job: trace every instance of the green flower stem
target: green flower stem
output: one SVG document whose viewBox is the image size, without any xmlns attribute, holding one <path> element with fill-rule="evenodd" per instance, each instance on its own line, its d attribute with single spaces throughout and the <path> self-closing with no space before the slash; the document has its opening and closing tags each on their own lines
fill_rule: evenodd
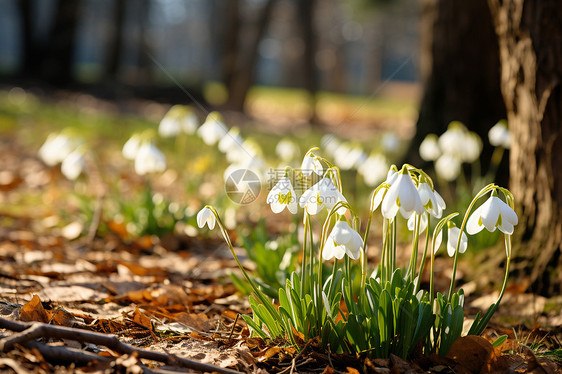
<svg viewBox="0 0 562 374">
<path fill-rule="evenodd" d="M 336 273 L 337 275 L 337 270 L 339 266 L 339 263 L 337 258 L 334 259 L 334 264 L 332 270 L 331 281 L 329 287 L 327 296 L 330 297 L 330 296 L 332 292 L 335 281 Z"/>
<path fill-rule="evenodd" d="M 415 278 L 415 270 L 417 267 L 417 261 L 419 236 L 419 232 L 421 221 L 421 215 L 416 214 L 415 221 L 415 227 L 413 235 L 412 253 L 407 274 L 413 279 Z"/>
<path fill-rule="evenodd" d="M 243 274 L 243 275 L 250 285 L 262 304 L 266 307 L 273 317 L 277 319 L 280 324 L 283 323 L 279 316 L 279 314 L 273 306 L 272 304 L 263 294 L 249 276 L 244 268 L 241 263 L 237 255 L 234 250 L 230 237 L 215 208 L 211 206 L 207 205 L 206 207 L 210 209 L 213 213 L 215 217 L 220 230 L 236 262 Z M 288 331 L 289 335 L 292 332 Z"/>
<path fill-rule="evenodd" d="M 418 278 L 416 282 L 414 290 L 415 290 L 414 294 L 418 292 L 421 282 L 421 277 L 422 277 L 425 265 L 427 253 L 429 242 L 429 223 L 428 224 L 425 230 L 426 239 L 425 244 L 424 250 L 421 262 L 420 269 L 418 274 Z M 429 221 L 429 217 L 428 216 L 428 221 Z"/>
<path fill-rule="evenodd" d="M 306 272 L 307 244 L 307 239 L 309 227 L 308 224 L 308 218 L 307 220 L 308 213 L 305 208 L 305 211 L 303 219 L 304 231 L 303 244 L 303 248 L 301 266 L 301 290 L 300 294 L 303 295 L 304 293 L 306 281 Z"/>
<path fill-rule="evenodd" d="M 368 219 L 366 228 L 363 241 L 364 245 L 364 250 L 362 254 L 363 258 L 362 259 L 362 270 L 361 289 L 365 288 L 366 283 L 367 257 L 367 240 L 369 235 L 371 223 L 372 222 L 373 212 L 374 211 L 370 210 L 369 217 Z"/>
<path fill-rule="evenodd" d="M 471 213 L 474 206 L 477 200 L 485 194 L 492 190 L 496 189 L 498 187 L 493 183 L 486 186 L 474 197 L 469 206 L 464 216 L 460 229 L 455 251 L 454 262 L 452 276 L 448 294 L 447 297 L 447 302 L 448 304 L 451 300 L 452 295 L 456 278 L 456 274 L 458 259 L 459 250 L 462 237 L 462 233 L 463 233 L 467 223 L 470 212 Z"/>
<path fill-rule="evenodd" d="M 393 220 L 392 225 L 392 241 L 391 262 L 391 271 L 389 275 L 392 275 L 396 268 L 396 250 L 397 242 L 396 238 L 397 232 L 397 223 L 396 216 Z"/>
</svg>

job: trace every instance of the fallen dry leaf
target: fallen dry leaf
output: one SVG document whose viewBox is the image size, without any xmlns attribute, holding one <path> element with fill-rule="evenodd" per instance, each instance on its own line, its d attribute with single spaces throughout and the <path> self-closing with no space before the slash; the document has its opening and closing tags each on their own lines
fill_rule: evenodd
<svg viewBox="0 0 562 374">
<path fill-rule="evenodd" d="M 22 307 L 19 313 L 19 320 L 27 322 L 35 321 L 39 322 L 48 323 L 50 318 L 49 319 L 49 315 L 44 308 L 38 295 L 34 295 L 30 301 L 24 305 Z"/>
</svg>

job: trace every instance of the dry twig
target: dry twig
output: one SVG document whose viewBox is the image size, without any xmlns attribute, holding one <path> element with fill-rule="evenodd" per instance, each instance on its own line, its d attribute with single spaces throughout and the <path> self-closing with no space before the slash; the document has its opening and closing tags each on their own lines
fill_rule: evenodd
<svg viewBox="0 0 562 374">
<path fill-rule="evenodd" d="M 109 335 L 73 328 L 45 324 L 36 322 L 32 323 L 23 323 L 0 318 L 0 328 L 18 332 L 0 340 L 0 352 L 10 351 L 16 344 L 24 345 L 38 349 L 45 358 L 49 358 L 59 361 L 72 361 L 86 363 L 95 360 L 102 361 L 109 360 L 108 358 L 84 351 L 63 347 L 48 346 L 34 341 L 39 338 L 52 338 L 67 339 L 104 346 L 116 352 L 123 354 L 136 354 L 138 358 L 146 359 L 173 365 L 178 365 L 195 370 L 206 372 L 216 372 L 224 374 L 241 374 L 237 371 L 207 364 L 165 353 L 151 351 L 131 346 L 122 342 L 114 335 Z"/>
</svg>

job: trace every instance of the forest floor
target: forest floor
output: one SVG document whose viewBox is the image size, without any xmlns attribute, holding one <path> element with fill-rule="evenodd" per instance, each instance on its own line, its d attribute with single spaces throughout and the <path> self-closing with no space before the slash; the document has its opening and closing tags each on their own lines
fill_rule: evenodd
<svg viewBox="0 0 562 374">
<path fill-rule="evenodd" d="M 82 372 L 143 372 L 200 371 L 264 373 L 359 373 L 435 372 L 442 373 L 512 372 L 551 373 L 562 372 L 562 321 L 560 296 L 548 298 L 527 293 L 515 281 L 509 288 L 499 310 L 482 337 L 461 338 L 446 357 L 420 357 L 405 361 L 395 356 L 385 360 L 330 354 L 319 349 L 316 341 L 302 342 L 302 350 L 250 337 L 250 331 L 239 315 L 251 313 L 246 296 L 240 294 L 230 280 L 229 272 L 239 272 L 230 253 L 221 241 L 208 237 L 175 232 L 158 237 L 153 235 L 131 236 L 122 222 L 105 218 L 93 219 L 87 226 L 70 210 L 63 216 L 65 191 L 50 186 L 52 181 L 61 178 L 59 171 L 45 166 L 26 145 L 19 144 L 16 138 L 4 134 L 0 142 L 0 289 L 0 371 L 21 373 Z M 494 301 L 497 294 L 476 290 L 475 284 L 460 276 L 468 295 L 466 311 L 468 319 Z M 104 339 L 95 333 L 116 335 L 122 344 Z M 502 334 L 508 338 L 496 348 L 491 343 Z M 40 329 L 27 324 L 34 322 L 48 324 L 49 328 Z M 445 285 L 448 280 L 446 270 L 438 270 Z M 253 264 L 244 260 L 244 265 L 251 269 Z M 19 209 L 17 202 L 27 202 Z"/>
</svg>

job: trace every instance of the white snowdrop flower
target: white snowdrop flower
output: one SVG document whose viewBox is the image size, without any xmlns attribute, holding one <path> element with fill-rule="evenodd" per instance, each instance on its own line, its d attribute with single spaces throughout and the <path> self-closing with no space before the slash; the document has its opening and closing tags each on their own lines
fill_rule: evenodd
<svg viewBox="0 0 562 374">
<path fill-rule="evenodd" d="M 274 213 L 279 213 L 285 209 L 285 207 L 293 214 L 297 214 L 297 203 L 296 194 L 294 189 L 289 178 L 285 176 L 279 180 L 269 193 L 267 197 L 267 203 L 271 205 L 271 208 Z"/>
<path fill-rule="evenodd" d="M 280 140 L 276 146 L 275 151 L 276 154 L 282 161 L 287 162 L 293 161 L 299 157 L 300 150 L 297 144 L 289 139 L 285 138 Z"/>
<path fill-rule="evenodd" d="M 205 121 L 199 128 L 197 131 L 198 136 L 200 136 L 206 144 L 210 146 L 214 145 L 227 134 L 228 130 L 226 126 L 223 121 L 222 115 L 217 112 L 211 112 L 207 117 Z"/>
<path fill-rule="evenodd" d="M 441 151 L 439 147 L 437 135 L 433 134 L 428 134 L 424 139 L 420 145 L 419 152 L 422 159 L 426 161 L 434 161 L 438 159 L 441 155 Z"/>
<path fill-rule="evenodd" d="M 181 131 L 181 126 L 180 119 L 176 117 L 165 116 L 159 123 L 158 132 L 161 137 L 174 137 L 178 135 Z"/>
<path fill-rule="evenodd" d="M 461 122 L 453 121 L 449 125 L 447 130 L 439 137 L 438 142 L 439 146 L 443 153 L 450 156 L 454 156 L 459 159 L 462 159 L 464 153 L 463 149 L 465 145 L 466 138 L 465 134 L 467 130 L 465 126 Z"/>
<path fill-rule="evenodd" d="M 489 131 L 488 135 L 490 143 L 491 144 L 496 147 L 500 146 L 506 149 L 510 149 L 510 133 L 504 120 L 497 122 Z"/>
<path fill-rule="evenodd" d="M 429 184 L 423 181 L 424 179 L 423 177 L 421 182 L 420 182 L 417 188 L 422 204 L 428 213 L 432 215 L 437 218 L 441 218 L 443 211 L 446 207 L 445 203 L 441 196 L 436 191 L 432 190 Z"/>
<path fill-rule="evenodd" d="M 473 235 L 481 231 L 485 227 L 488 231 L 493 232 L 497 228 L 504 234 L 513 235 L 514 227 L 518 222 L 518 217 L 514 210 L 497 196 L 492 193 L 492 196 L 472 213 L 467 222 L 466 229 L 469 235 Z"/>
<path fill-rule="evenodd" d="M 424 210 L 419 194 L 406 167 L 404 166 L 394 181 L 384 197 L 381 208 L 383 216 L 388 219 L 392 219 L 395 217 L 399 210 L 404 218 L 409 218 L 412 213 L 421 214 Z"/>
<path fill-rule="evenodd" d="M 349 225 L 344 219 L 336 223 L 327 238 L 322 253 L 322 258 L 325 260 L 330 260 L 335 257 L 340 261 L 346 253 L 351 259 L 356 260 L 359 258 L 364 246 L 363 240 L 359 234 L 353 229 Z"/>
<path fill-rule="evenodd" d="M 407 226 L 409 231 L 414 231 L 415 229 L 415 223 L 416 217 L 419 217 L 420 221 L 420 227 L 418 231 L 423 232 L 427 226 L 428 222 L 428 216 L 425 214 L 423 214 L 419 216 L 417 215 L 411 215 L 407 222 Z"/>
<path fill-rule="evenodd" d="M 448 230 L 447 251 L 449 256 L 452 257 L 454 256 L 460 232 L 459 228 L 454 226 L 454 224 L 450 224 Z M 459 249 L 459 253 L 463 253 L 467 250 L 468 240 L 467 236 L 463 230 L 462 234 Z M 452 223 L 449 220 L 448 224 Z"/>
<path fill-rule="evenodd" d="M 339 201 L 348 202 L 345 198 L 334 184 L 330 178 L 324 177 L 317 183 L 304 192 L 299 199 L 299 204 L 301 208 L 305 208 L 309 214 L 314 215 L 321 211 L 325 207 L 330 211 Z M 347 209 L 342 207 L 337 210 L 338 214 L 343 215 Z"/>
<path fill-rule="evenodd" d="M 135 160 L 137 154 L 142 142 L 141 137 L 139 134 L 133 134 L 125 143 L 122 150 L 122 153 L 125 159 L 132 160 L 130 161 Z"/>
<path fill-rule="evenodd" d="M 77 149 L 72 152 L 67 156 L 63 159 L 61 166 L 61 172 L 67 179 L 72 180 L 77 180 L 78 176 L 86 171 L 86 165 L 83 152 Z"/>
<path fill-rule="evenodd" d="M 47 139 L 44 143 L 40 148 L 38 152 L 39 157 L 49 166 L 53 166 L 58 164 L 62 162 L 76 147 L 76 143 L 73 139 L 68 136 L 64 134 L 60 133 L 61 134 L 50 134 Z"/>
<path fill-rule="evenodd" d="M 188 110 L 183 117 L 181 123 L 181 128 L 183 132 L 189 135 L 194 134 L 196 131 L 199 125 L 199 120 L 197 116 L 192 110 Z"/>
<path fill-rule="evenodd" d="M 134 165 L 136 174 L 143 175 L 150 173 L 157 172 L 163 172 L 166 168 L 166 160 L 164 154 L 151 142 L 146 142 L 141 145 L 136 156 Z"/>
<path fill-rule="evenodd" d="M 221 138 L 218 144 L 218 149 L 223 153 L 227 153 L 230 149 L 235 148 L 241 148 L 243 144 L 244 140 L 240 134 L 240 130 L 236 127 L 232 127 L 227 133 L 226 135 Z"/>
<path fill-rule="evenodd" d="M 465 136 L 464 146 L 462 149 L 462 160 L 468 163 L 472 163 L 479 159 L 482 149 L 483 144 L 480 138 L 476 133 L 466 131 Z"/>
<path fill-rule="evenodd" d="M 301 171 L 304 175 L 309 176 L 314 172 L 321 176 L 323 172 L 323 168 L 321 163 L 317 156 L 310 152 L 307 152 L 303 159 L 301 166 Z"/>
<path fill-rule="evenodd" d="M 388 162 L 385 156 L 380 154 L 372 154 L 363 162 L 358 166 L 358 171 L 363 177 L 366 184 L 370 186 L 374 186 L 384 180 L 387 175 L 387 171 L 389 167 Z"/>
<path fill-rule="evenodd" d="M 216 217 L 215 216 L 210 208 L 206 206 L 198 212 L 197 217 L 197 223 L 199 228 L 203 228 L 207 224 L 210 230 L 214 229 L 216 221 Z"/>
<path fill-rule="evenodd" d="M 386 180 L 383 183 L 389 186 L 381 186 L 376 193 L 373 199 L 372 208 L 371 206 L 372 211 L 375 211 L 383 200 L 388 190 L 394 181 L 395 181 L 399 174 L 397 169 L 393 164 L 388 171 Z"/>
<path fill-rule="evenodd" d="M 439 157 L 435 163 L 435 171 L 439 176 L 447 181 L 453 181 L 460 175 L 461 169 L 461 163 L 457 157 L 448 154 L 444 154 Z"/>
</svg>

